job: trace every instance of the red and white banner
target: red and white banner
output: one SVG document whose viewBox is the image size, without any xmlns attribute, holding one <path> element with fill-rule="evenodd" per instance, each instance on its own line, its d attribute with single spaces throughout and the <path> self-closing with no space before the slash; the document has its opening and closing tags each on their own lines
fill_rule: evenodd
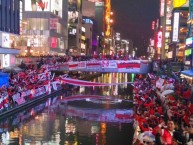
<svg viewBox="0 0 193 145">
<path fill-rule="evenodd" d="M 100 61 L 87 61 L 87 64 L 86 65 L 87 69 L 96 69 L 94 70 L 99 69 L 101 68 L 101 64 Z"/>
<path fill-rule="evenodd" d="M 132 83 L 134 82 L 130 82 L 116 83 L 107 84 L 109 83 L 92 82 L 86 81 L 74 79 L 68 78 L 61 78 L 61 80 L 62 82 L 78 86 L 109 86 L 116 85 L 127 84 Z"/>
<path fill-rule="evenodd" d="M 78 62 L 68 62 L 69 70 L 77 70 L 78 68 Z"/>
<path fill-rule="evenodd" d="M 114 60 L 102 60 L 101 63 L 101 67 L 104 68 L 117 68 L 117 62 Z"/>
<path fill-rule="evenodd" d="M 117 61 L 117 64 L 118 72 L 125 72 L 129 71 L 136 72 L 140 72 L 140 60 L 131 60 L 123 61 L 125 60 L 121 60 Z"/>
<path fill-rule="evenodd" d="M 79 62 L 78 63 L 78 69 L 86 69 L 86 61 L 81 61 Z"/>
</svg>

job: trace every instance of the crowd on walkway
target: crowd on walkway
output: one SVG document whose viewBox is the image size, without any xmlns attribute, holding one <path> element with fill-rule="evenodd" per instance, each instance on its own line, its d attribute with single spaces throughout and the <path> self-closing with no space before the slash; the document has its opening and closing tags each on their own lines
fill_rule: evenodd
<svg viewBox="0 0 193 145">
<path fill-rule="evenodd" d="M 164 76 L 164 78 L 151 74 L 150 74 L 145 78 L 141 76 L 136 78 L 134 84 L 134 92 L 135 112 L 135 116 L 134 114 L 135 121 L 134 125 L 135 129 L 134 139 L 133 141 L 135 145 L 193 145 L 193 102 L 191 86 L 189 84 L 185 79 L 181 79 L 177 80 L 171 77 Z"/>
<path fill-rule="evenodd" d="M 0 87 L 0 111 L 13 107 L 31 99 L 34 97 L 36 97 L 35 93 L 40 95 L 44 93 L 49 92 L 49 88 L 51 88 L 51 82 L 56 81 L 58 78 L 50 73 L 52 72 L 48 70 L 45 64 L 43 64 L 38 68 L 34 65 L 26 66 L 22 61 L 21 66 L 23 66 L 23 71 L 16 73 L 12 71 L 9 73 L 9 77 L 8 84 L 4 85 Z"/>
<path fill-rule="evenodd" d="M 29 58 L 32 60 L 37 60 L 37 62 L 39 62 L 43 60 L 45 64 L 46 63 L 58 63 L 72 61 L 85 61 L 94 60 L 92 59 L 97 60 L 141 60 L 139 59 L 147 60 L 147 58 L 143 57 L 139 57 L 141 58 L 134 56 L 135 57 L 128 55 L 108 55 L 100 54 L 100 55 L 84 56 L 69 56 L 67 55 L 63 56 L 53 55 L 49 55 L 38 57 L 34 57 L 36 56 Z M 21 56 L 17 58 L 28 59 L 29 61 L 28 57 L 23 57 L 25 56 L 21 57 Z"/>
</svg>

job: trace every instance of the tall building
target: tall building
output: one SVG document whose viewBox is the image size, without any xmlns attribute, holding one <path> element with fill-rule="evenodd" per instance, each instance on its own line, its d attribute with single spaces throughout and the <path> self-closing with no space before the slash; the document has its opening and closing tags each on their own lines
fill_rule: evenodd
<svg viewBox="0 0 193 145">
<path fill-rule="evenodd" d="M 185 41 L 187 37 L 188 31 L 187 22 L 189 14 L 188 7 L 180 7 L 178 8 L 174 8 L 173 11 L 173 18 L 172 41 L 173 47 L 174 45 L 173 52 L 173 56 L 179 61 L 184 61 L 185 52 L 186 46 Z"/>
<path fill-rule="evenodd" d="M 83 28 L 82 27 L 82 0 L 68 0 L 68 54 L 71 55 L 75 55 L 73 56 L 80 55 L 83 51 L 86 52 L 82 49 L 85 49 L 83 45 L 84 45 L 85 41 L 83 37 L 81 38 L 82 34 L 83 36 L 85 32 L 84 33 L 85 29 Z M 73 32 L 73 33 L 70 32 L 74 31 Z"/>
<path fill-rule="evenodd" d="M 105 35 L 103 34 L 101 33 L 104 33 L 104 17 L 103 19 L 104 15 L 104 2 L 95 2 L 95 19 L 97 23 L 96 25 L 97 27 L 98 35 L 101 35 L 99 34 Z"/>
<path fill-rule="evenodd" d="M 87 18 L 83 18 L 83 25 L 82 25 L 85 29 L 86 33 L 85 31 L 85 41 L 86 39 L 85 47 L 85 55 L 89 56 L 90 54 L 91 56 L 95 53 L 95 49 L 93 43 L 93 23 L 92 19 Z"/>
<path fill-rule="evenodd" d="M 157 23 L 156 26 L 160 25 L 158 26 L 160 27 L 156 29 L 155 50 L 156 48 L 156 59 L 164 59 L 168 58 L 169 46 L 171 42 L 170 40 L 171 40 L 172 21 L 172 0 L 160 0 L 160 21 L 158 25 Z"/>
<path fill-rule="evenodd" d="M 20 20 L 20 4 L 23 3 L 19 0 L 0 0 L 0 68 L 5 67 L 11 66 L 15 65 L 15 60 L 16 62 L 15 55 L 18 54 L 19 54 L 19 50 L 17 49 L 19 37 L 20 25 L 19 26 Z"/>
<path fill-rule="evenodd" d="M 42 1 L 36 0 L 24 0 L 23 2 L 23 6 L 22 11 L 23 9 L 21 27 L 22 29 L 20 33 L 21 35 L 20 44 L 21 54 L 26 55 L 42 55 L 59 54 L 64 55 L 66 51 L 68 44 L 68 32 L 67 28 L 68 8 L 68 1 L 66 0 L 46 0 Z"/>
<path fill-rule="evenodd" d="M 85 26 L 86 32 L 86 41 L 85 46 L 86 44 L 86 55 L 90 55 L 91 56 L 97 53 L 97 36 L 95 26 L 96 23 L 95 18 L 95 2 L 90 1 L 86 0 L 83 0 L 82 3 L 82 8 L 83 24 L 84 28 Z"/>
<path fill-rule="evenodd" d="M 184 57 L 185 44 L 185 40 L 187 36 L 187 24 L 189 1 L 187 0 L 182 1 L 176 0 L 161 0 L 160 3 L 160 25 L 159 30 L 157 30 L 156 38 L 157 36 L 157 38 L 155 42 L 156 48 L 156 54 L 158 54 L 158 59 L 166 59 L 166 58 L 179 60 L 183 61 Z"/>
</svg>

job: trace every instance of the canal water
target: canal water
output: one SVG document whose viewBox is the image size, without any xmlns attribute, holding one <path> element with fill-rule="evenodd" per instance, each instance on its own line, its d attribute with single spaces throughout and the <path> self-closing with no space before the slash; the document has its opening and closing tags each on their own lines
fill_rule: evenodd
<svg viewBox="0 0 193 145">
<path fill-rule="evenodd" d="M 97 87 L 80 87 L 69 86 L 65 93 L 59 96 L 54 96 L 31 108 L 27 108 L 21 112 L 6 118 L 0 120 L 0 144 L 7 145 L 132 145 L 133 129 L 133 120 L 132 115 L 133 113 L 132 106 L 132 87 L 129 83 L 124 85 Z M 91 81 L 106 83 L 117 83 L 133 81 L 134 76 L 133 74 L 113 73 L 105 73 Z M 66 102 L 64 98 L 71 96 L 78 96 L 95 96 L 95 99 L 86 99 L 87 101 Z M 107 100 L 104 98 L 108 98 L 112 98 Z"/>
</svg>

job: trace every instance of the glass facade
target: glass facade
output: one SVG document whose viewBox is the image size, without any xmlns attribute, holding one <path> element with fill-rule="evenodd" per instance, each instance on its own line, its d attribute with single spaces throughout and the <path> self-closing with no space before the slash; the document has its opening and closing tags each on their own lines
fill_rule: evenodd
<svg viewBox="0 0 193 145">
<path fill-rule="evenodd" d="M 67 47 L 67 5 L 64 0 L 52 1 L 54 0 L 45 0 L 41 5 L 43 7 L 39 7 L 41 2 L 35 3 L 34 5 L 33 1 L 24 0 L 21 27 L 22 29 L 20 33 L 21 33 L 20 45 L 21 55 L 26 55 L 29 50 L 31 55 L 40 56 L 38 55 L 60 54 L 58 53 L 64 54 Z"/>
<path fill-rule="evenodd" d="M 2 31 L 10 33 L 19 34 L 19 0 L 0 0 L 0 31 Z"/>
<path fill-rule="evenodd" d="M 1 51 L 0 58 L 0 68 L 4 67 L 13 66 L 15 65 L 15 55 L 19 54 L 19 50 L 14 48 L 18 48 L 18 43 L 19 37 L 18 37 L 20 30 L 19 24 L 20 19 L 20 15 L 19 10 L 20 12 L 20 6 L 19 4 L 21 0 L 0 0 L 0 53 Z"/>
</svg>

